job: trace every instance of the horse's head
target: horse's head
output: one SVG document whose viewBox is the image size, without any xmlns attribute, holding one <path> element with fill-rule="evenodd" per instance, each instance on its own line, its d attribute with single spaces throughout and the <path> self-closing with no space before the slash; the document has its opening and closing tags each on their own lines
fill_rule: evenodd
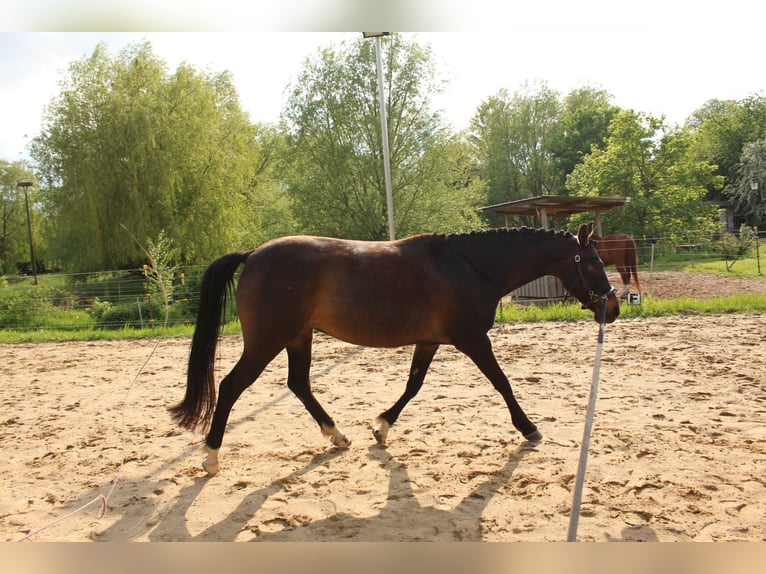
<svg viewBox="0 0 766 574">
<path fill-rule="evenodd" d="M 590 309 L 594 314 L 594 319 L 600 322 L 604 309 L 606 322 L 611 323 L 618 317 L 620 310 L 615 288 L 611 286 L 604 270 L 604 266 L 594 244 L 590 239 L 593 233 L 592 224 L 583 224 L 578 231 L 576 252 L 565 266 L 561 277 L 566 290 L 580 301 L 584 309 Z"/>
</svg>

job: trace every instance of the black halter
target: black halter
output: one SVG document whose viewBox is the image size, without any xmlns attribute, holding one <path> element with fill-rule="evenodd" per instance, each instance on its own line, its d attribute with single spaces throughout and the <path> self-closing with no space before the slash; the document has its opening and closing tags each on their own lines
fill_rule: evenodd
<svg viewBox="0 0 766 574">
<path fill-rule="evenodd" d="M 590 299 L 587 304 L 583 303 L 584 308 L 589 308 L 600 299 L 605 300 L 611 295 L 616 294 L 616 289 L 610 285 L 608 289 L 602 294 L 598 294 L 591 286 L 585 277 L 582 271 L 581 258 L 579 251 L 574 257 L 574 260 L 578 275 L 578 278 L 572 286 L 572 289 L 579 282 L 581 281 L 583 285 L 588 292 Z"/>
</svg>

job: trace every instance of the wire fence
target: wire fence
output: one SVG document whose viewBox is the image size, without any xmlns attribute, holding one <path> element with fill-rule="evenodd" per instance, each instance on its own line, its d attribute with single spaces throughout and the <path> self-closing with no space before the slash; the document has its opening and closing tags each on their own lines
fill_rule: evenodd
<svg viewBox="0 0 766 574">
<path fill-rule="evenodd" d="M 160 328 L 194 324 L 198 307 L 199 284 L 205 266 L 178 267 L 161 285 L 150 269 L 145 268 L 73 274 L 59 273 L 40 274 L 36 279 L 26 275 L 0 277 L 0 330 L 34 330 L 45 329 L 66 330 Z M 694 236 L 669 238 L 634 237 L 638 254 L 638 272 L 645 274 L 713 261 L 726 261 L 726 267 L 743 258 L 755 258 L 760 274 L 764 232 L 743 233 L 737 231 L 709 237 Z M 526 302 L 543 302 L 551 297 L 526 297 Z M 234 310 L 229 308 L 228 316 L 234 317 Z"/>
<path fill-rule="evenodd" d="M 198 285 L 205 267 L 195 266 L 176 270 L 172 277 L 163 279 L 162 285 L 149 268 L 73 274 L 59 273 L 39 274 L 36 278 L 24 275 L 0 277 L 0 329 L 13 330 L 48 329 L 69 330 L 151 328 L 194 323 L 198 304 Z"/>
<path fill-rule="evenodd" d="M 665 237 L 634 237 L 636 244 L 640 268 L 649 271 L 675 268 L 717 258 L 725 261 L 727 270 L 737 260 L 749 257 L 755 257 L 760 272 L 761 247 L 766 237 L 766 232 L 753 228 L 743 227 L 739 229 L 729 229 L 719 234 L 704 236 L 690 234 L 675 236 L 672 240 Z"/>
</svg>

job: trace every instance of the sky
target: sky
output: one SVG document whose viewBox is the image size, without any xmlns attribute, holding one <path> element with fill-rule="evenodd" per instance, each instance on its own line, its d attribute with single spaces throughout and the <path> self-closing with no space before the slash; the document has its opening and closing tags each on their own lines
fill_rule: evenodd
<svg viewBox="0 0 766 574">
<path fill-rule="evenodd" d="M 444 2 L 407 0 L 423 9 L 405 12 L 392 0 L 394 18 L 379 18 L 392 29 L 434 30 L 404 34 L 431 46 L 440 79 L 446 81 L 444 93 L 433 100 L 433 109 L 440 110 L 455 130 L 465 129 L 480 103 L 504 88 L 513 94 L 527 83 L 542 82 L 562 94 L 582 85 L 603 88 L 611 94 L 613 104 L 658 116 L 679 124 L 711 98 L 740 100 L 766 91 L 766 35 L 760 30 L 764 9 L 746 0 L 701 5 L 654 0 L 628 3 L 603 0 L 491 3 L 481 0 L 457 5 L 445 16 Z M 258 122 L 277 122 L 291 81 L 297 77 L 306 58 L 321 48 L 361 37 L 361 32 L 310 31 L 312 22 L 318 31 L 344 19 L 333 18 L 328 7 L 347 8 L 347 0 L 324 0 L 324 16 L 311 21 L 315 4 L 307 0 L 281 0 L 281 11 L 256 14 L 220 10 L 234 2 L 219 0 L 217 11 L 173 20 L 175 1 L 162 3 L 166 10 L 152 10 L 152 18 L 128 17 L 113 10 L 99 19 L 98 6 L 109 4 L 92 0 L 68 0 L 72 8 L 87 8 L 92 20 L 82 21 L 75 9 L 66 17 L 48 7 L 61 5 L 61 0 L 26 0 L 21 8 L 8 10 L 8 0 L 0 0 L 0 9 L 6 9 L 0 28 L 0 158 L 11 161 L 28 159 L 28 142 L 41 131 L 44 107 L 59 93 L 59 83 L 70 62 L 89 56 L 99 42 L 105 43 L 113 56 L 126 45 L 147 40 L 171 72 L 183 61 L 205 71 L 231 71 L 244 110 Z M 368 18 L 354 16 L 340 28 L 372 26 Z M 302 17 L 294 19 L 291 8 L 301 8 Z M 134 5 L 150 4 L 137 0 Z"/>
</svg>

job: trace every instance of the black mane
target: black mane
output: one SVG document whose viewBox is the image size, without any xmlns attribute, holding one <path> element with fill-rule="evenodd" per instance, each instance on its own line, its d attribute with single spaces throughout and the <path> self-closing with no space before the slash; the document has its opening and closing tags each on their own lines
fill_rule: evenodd
<svg viewBox="0 0 766 574">
<path fill-rule="evenodd" d="M 537 228 L 524 226 L 513 228 L 496 228 L 470 231 L 470 232 L 448 234 L 447 238 L 481 237 L 505 235 L 510 234 L 541 235 L 569 237 L 574 237 L 571 232 L 564 230 Z"/>
</svg>

